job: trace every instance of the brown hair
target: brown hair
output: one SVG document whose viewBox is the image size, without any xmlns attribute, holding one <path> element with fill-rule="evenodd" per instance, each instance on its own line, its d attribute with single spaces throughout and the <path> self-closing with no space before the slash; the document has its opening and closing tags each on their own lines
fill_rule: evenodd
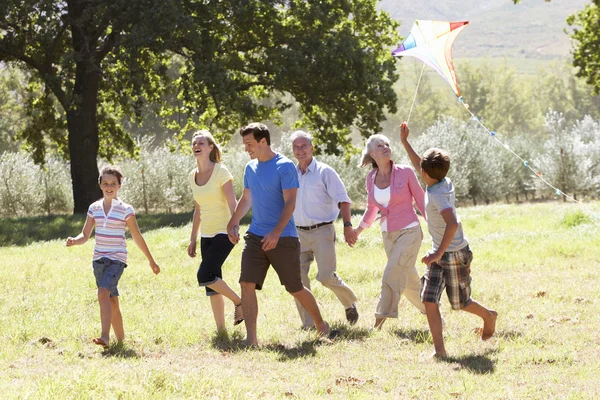
<svg viewBox="0 0 600 400">
<path fill-rule="evenodd" d="M 450 167 L 450 159 L 449 155 L 446 151 L 439 149 L 435 148 L 431 148 L 426 151 L 422 157 L 420 165 L 422 170 L 427 173 L 430 177 L 439 181 L 443 180 L 446 176 Z"/>
<path fill-rule="evenodd" d="M 266 125 L 259 123 L 254 122 L 240 129 L 240 135 L 243 137 L 252 134 L 254 138 L 257 142 L 264 138 L 266 139 L 268 145 L 270 146 L 271 142 L 270 137 L 270 133 Z"/>
<path fill-rule="evenodd" d="M 210 153 L 209 158 L 211 162 L 218 163 L 221 161 L 221 153 L 220 149 L 213 136 L 208 130 L 201 130 L 194 132 L 191 142 L 193 142 L 196 137 L 205 137 L 209 145 L 213 145 L 213 148 Z"/>
<path fill-rule="evenodd" d="M 109 165 L 102 168 L 99 174 L 98 183 L 101 184 L 102 182 L 102 176 L 105 174 L 113 175 L 116 176 L 119 184 L 120 186 L 122 183 L 122 179 L 124 178 L 123 174 L 121 170 L 118 166 L 113 165 Z"/>
</svg>

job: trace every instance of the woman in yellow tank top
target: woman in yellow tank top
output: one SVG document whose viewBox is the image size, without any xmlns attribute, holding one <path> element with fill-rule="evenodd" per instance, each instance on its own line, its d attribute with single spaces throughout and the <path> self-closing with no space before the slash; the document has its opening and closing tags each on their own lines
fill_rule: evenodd
<svg viewBox="0 0 600 400">
<path fill-rule="evenodd" d="M 190 172 L 189 179 L 194 199 L 194 209 L 192 229 L 188 251 L 188 255 L 192 258 L 196 257 L 197 239 L 199 231 L 201 236 L 200 247 L 202 259 L 197 273 L 198 285 L 206 287 L 206 294 L 210 297 L 211 305 L 218 332 L 226 332 L 223 295 L 232 301 L 235 307 L 234 312 L 234 326 L 243 321 L 241 299 L 222 279 L 222 266 L 234 246 L 229 240 L 226 229 L 227 224 L 237 204 L 234 191 L 232 174 L 220 163 L 221 157 L 221 152 L 211 133 L 205 130 L 194 133 L 192 140 L 192 148 L 196 162 L 196 168 Z"/>
</svg>

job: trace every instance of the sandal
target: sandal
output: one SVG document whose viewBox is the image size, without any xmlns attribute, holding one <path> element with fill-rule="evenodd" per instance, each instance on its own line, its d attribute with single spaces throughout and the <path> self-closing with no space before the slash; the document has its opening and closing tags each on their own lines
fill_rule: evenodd
<svg viewBox="0 0 600 400">
<path fill-rule="evenodd" d="M 235 306 L 234 315 L 234 326 L 239 324 L 244 321 L 243 313 L 243 309 L 241 307 L 242 304 L 241 303 Z"/>
</svg>

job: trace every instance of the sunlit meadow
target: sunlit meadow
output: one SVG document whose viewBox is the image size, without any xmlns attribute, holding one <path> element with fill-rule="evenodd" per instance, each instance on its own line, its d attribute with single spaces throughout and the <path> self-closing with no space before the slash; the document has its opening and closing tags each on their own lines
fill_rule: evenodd
<svg viewBox="0 0 600 400">
<path fill-rule="evenodd" d="M 119 285 L 126 335 L 125 345 L 103 350 L 90 341 L 99 334 L 99 314 L 91 263 L 93 243 L 66 249 L 63 238 L 0 248 L 0 397 L 5 398 L 251 398 L 329 398 L 333 399 L 410 398 L 426 399 L 463 398 L 544 398 L 598 398 L 599 354 L 600 254 L 600 204 L 544 203 L 458 208 L 475 257 L 472 268 L 474 298 L 499 312 L 496 336 L 483 343 L 473 331 L 482 324 L 475 316 L 450 310 L 446 299 L 441 300 L 446 321 L 445 340 L 450 357 L 446 362 L 430 359 L 433 349 L 425 318 L 403 299 L 399 319 L 387 321 L 381 332 L 370 332 L 385 259 L 378 227 L 367 230 L 353 250 L 338 241 L 338 272 L 358 294 L 360 319 L 356 326 L 347 326 L 343 308 L 332 293 L 313 280 L 313 290 L 325 318 L 341 333 L 331 344 L 318 339 L 314 332 L 302 330 L 294 304 L 271 270 L 263 291 L 259 292 L 258 334 L 261 345 L 256 350 L 243 347 L 244 325 L 232 327 L 233 306 L 227 303 L 229 336 L 217 336 L 208 300 L 196 282 L 197 261 L 186 256 L 191 225 L 173 224 L 145 231 L 144 235 L 163 271 L 155 277 L 140 251 L 129 242 L 130 262 Z M 241 245 L 237 245 L 224 267 L 225 279 L 239 291 L 238 281 Z M 426 230 L 421 255 L 431 246 Z M 340 221 L 335 225 L 341 237 Z"/>
</svg>

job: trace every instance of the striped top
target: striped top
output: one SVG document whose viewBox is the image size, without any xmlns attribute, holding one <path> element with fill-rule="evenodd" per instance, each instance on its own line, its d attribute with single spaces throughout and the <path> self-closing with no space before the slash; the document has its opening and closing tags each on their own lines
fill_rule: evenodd
<svg viewBox="0 0 600 400">
<path fill-rule="evenodd" d="M 126 225 L 126 220 L 131 217 L 134 213 L 133 207 L 125 203 L 118 199 L 113 199 L 109 212 L 106 215 L 103 208 L 103 198 L 89 206 L 87 215 L 95 220 L 95 245 L 94 249 L 93 260 L 97 260 L 103 257 L 127 263 L 127 255 L 125 235 Z"/>
</svg>

